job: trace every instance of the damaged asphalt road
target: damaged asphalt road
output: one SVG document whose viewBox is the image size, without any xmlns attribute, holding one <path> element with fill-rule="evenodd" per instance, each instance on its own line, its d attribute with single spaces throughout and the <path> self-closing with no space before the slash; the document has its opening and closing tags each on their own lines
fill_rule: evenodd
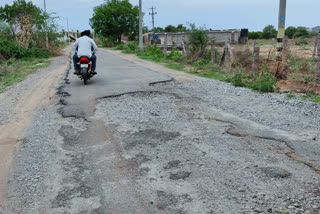
<svg viewBox="0 0 320 214">
<path fill-rule="evenodd" d="M 246 89 L 240 89 L 221 82 L 191 76 L 168 70 L 149 69 L 147 62 L 143 68 L 140 64 L 141 60 L 131 58 L 130 61 L 101 50 L 98 56 L 99 75 L 92 79 L 87 86 L 74 76 L 67 73 L 63 83 L 57 90 L 56 105 L 45 111 L 38 112 L 19 153 L 16 158 L 16 166 L 12 173 L 8 197 L 9 205 L 5 207 L 3 213 L 113 213 L 117 214 L 182 213 L 190 214 L 213 213 L 320 213 L 320 151 L 319 147 L 320 131 L 319 121 L 320 117 L 319 107 L 310 103 L 288 100 L 282 95 L 257 94 Z"/>
</svg>

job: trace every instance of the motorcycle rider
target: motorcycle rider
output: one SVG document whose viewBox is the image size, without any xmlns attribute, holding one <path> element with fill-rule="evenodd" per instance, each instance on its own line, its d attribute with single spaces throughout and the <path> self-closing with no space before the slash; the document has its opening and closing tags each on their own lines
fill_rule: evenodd
<svg viewBox="0 0 320 214">
<path fill-rule="evenodd" d="M 80 58 L 78 57 L 84 56 L 88 57 L 91 62 L 92 62 L 91 73 L 93 74 L 97 74 L 96 70 L 95 72 L 96 66 L 96 58 L 95 54 L 97 51 L 97 46 L 94 41 L 94 40 L 89 37 L 90 35 L 90 30 L 86 30 L 82 32 L 81 33 L 81 37 L 76 40 L 73 46 L 73 50 L 75 53 L 75 55 L 73 57 L 74 68 L 75 70 L 74 74 L 79 75 L 80 73 L 80 69 L 78 64 L 76 63 L 78 62 Z"/>
</svg>

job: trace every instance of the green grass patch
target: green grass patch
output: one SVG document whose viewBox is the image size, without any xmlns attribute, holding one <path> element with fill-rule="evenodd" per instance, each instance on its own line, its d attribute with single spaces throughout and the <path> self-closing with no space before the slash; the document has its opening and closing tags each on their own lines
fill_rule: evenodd
<svg viewBox="0 0 320 214">
<path fill-rule="evenodd" d="M 307 94 L 300 97 L 301 99 L 301 100 L 305 101 L 309 101 L 320 104 L 320 96 L 316 94 L 313 92 L 308 92 Z"/>
<path fill-rule="evenodd" d="M 39 59 L 30 58 L 26 59 L 22 59 L 20 60 L 14 59 L 10 59 L 1 63 L 0 66 L 0 93 L 1 93 L 6 90 L 6 88 L 14 84 L 22 81 L 30 74 L 36 72 L 39 68 L 48 67 L 50 63 L 49 59 Z"/>
<path fill-rule="evenodd" d="M 198 75 L 202 77 L 218 80 L 221 81 L 224 81 L 225 82 L 228 78 L 225 73 L 219 73 L 207 72 L 209 73 L 203 73 Z"/>
<path fill-rule="evenodd" d="M 180 71 L 185 71 L 186 70 L 184 65 L 182 64 L 169 63 L 165 65 L 167 68 Z"/>
<path fill-rule="evenodd" d="M 285 96 L 289 99 L 295 99 L 297 97 L 293 94 L 288 94 Z"/>
</svg>

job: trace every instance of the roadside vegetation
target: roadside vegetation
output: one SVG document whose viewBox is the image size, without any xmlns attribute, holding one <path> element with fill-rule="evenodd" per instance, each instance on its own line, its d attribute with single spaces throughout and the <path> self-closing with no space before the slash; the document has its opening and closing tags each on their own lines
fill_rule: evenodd
<svg viewBox="0 0 320 214">
<path fill-rule="evenodd" d="M 231 65 L 227 66 L 220 65 L 220 60 L 222 55 L 221 46 L 215 50 L 216 60 L 215 65 L 211 61 L 211 51 L 205 46 L 201 46 L 201 40 L 203 44 L 206 39 L 202 41 L 204 31 L 200 29 L 190 30 L 191 38 L 194 36 L 195 40 L 192 40 L 187 48 L 187 52 L 184 56 L 181 51 L 174 48 L 169 51 L 166 56 L 161 49 L 152 45 L 146 47 L 143 52 L 139 52 L 137 42 L 117 45 L 111 49 L 120 50 L 124 53 L 129 54 L 136 54 L 139 58 L 163 64 L 168 68 L 207 78 L 213 79 L 230 83 L 237 87 L 245 87 L 261 93 L 280 92 L 277 83 L 282 79 L 277 78 L 277 70 L 275 65 L 276 51 L 270 51 L 268 55 L 261 57 L 259 64 L 259 70 L 256 76 L 252 76 L 251 72 L 252 52 L 246 47 L 236 48 L 234 51 L 234 59 Z M 288 54 L 288 75 L 287 79 L 301 81 L 308 83 L 315 83 L 316 62 L 316 58 L 307 58 L 299 57 Z M 320 96 L 314 93 L 304 93 L 288 94 L 287 98 L 298 98 L 303 101 L 311 101 L 316 103 L 320 103 Z M 200 49 L 195 49 L 191 44 L 195 44 Z"/>
<path fill-rule="evenodd" d="M 287 59 L 285 63 L 279 61 L 279 56 L 276 50 L 276 41 L 277 31 L 274 26 L 270 25 L 266 26 L 261 32 L 249 32 L 249 39 L 251 39 L 248 46 L 240 45 L 232 45 L 233 56 L 229 64 L 222 61 L 224 50 L 223 46 L 216 46 L 215 51 L 215 61 L 213 64 L 209 45 L 209 40 L 206 28 L 193 25 L 185 26 L 181 24 L 176 26 L 170 25 L 164 28 L 157 27 L 153 30 L 157 33 L 162 32 L 187 32 L 189 36 L 188 44 L 184 44 L 184 48 L 178 47 L 171 47 L 167 52 L 153 44 L 146 46 L 143 52 L 138 51 L 137 31 L 138 31 L 137 20 L 133 17 L 137 17 L 137 12 L 136 8 L 132 6 L 128 0 L 113 0 L 107 2 L 96 8 L 92 19 L 91 20 L 91 25 L 99 35 L 98 44 L 101 47 L 106 47 L 121 51 L 127 54 L 134 54 L 143 59 L 148 60 L 162 64 L 169 68 L 200 76 L 230 83 L 237 87 L 245 87 L 261 93 L 277 92 L 281 92 L 282 88 L 279 85 L 280 80 L 289 80 L 302 81 L 305 83 L 315 83 L 316 59 L 311 57 L 305 57 L 306 52 L 311 53 L 314 46 L 314 34 L 310 33 L 304 27 L 288 27 L 285 32 L 291 40 L 289 45 L 294 45 L 294 49 L 286 51 L 283 57 Z M 260 57 L 257 63 L 258 71 L 253 75 L 252 70 L 253 44 L 252 39 L 256 40 L 256 46 L 261 48 L 260 53 Z M 131 20 L 133 29 L 126 31 L 120 31 L 117 24 L 112 20 L 118 20 L 122 23 L 121 19 Z M 304 100 L 318 101 L 318 95 L 305 94 L 300 96 Z M 122 43 L 121 39 L 121 35 L 129 38 L 129 42 Z M 153 31 L 145 27 L 144 30 L 145 33 Z M 109 19 L 103 19 L 106 15 Z M 294 53 L 301 53 L 301 55 L 293 54 Z M 109 26 L 107 30 L 104 26 Z M 294 96 L 288 95 L 288 98 Z M 102 27 L 100 23 L 104 23 Z"/>
<path fill-rule="evenodd" d="M 16 0 L 10 5 L 6 4 L 4 7 L 0 7 L 0 94 L 9 86 L 24 79 L 27 75 L 34 72 L 38 69 L 49 65 L 49 57 L 59 54 L 59 50 L 66 44 L 60 41 L 61 34 L 57 33 L 57 27 L 54 19 L 51 15 L 46 13 L 31 2 L 28 2 L 24 0 Z M 46 45 L 46 25 L 48 30 L 48 48 Z"/>
</svg>

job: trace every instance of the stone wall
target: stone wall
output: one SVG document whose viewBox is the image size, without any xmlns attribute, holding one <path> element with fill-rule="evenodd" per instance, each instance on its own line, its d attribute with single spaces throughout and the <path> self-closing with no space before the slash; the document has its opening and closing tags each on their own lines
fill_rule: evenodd
<svg viewBox="0 0 320 214">
<path fill-rule="evenodd" d="M 215 39 L 216 44 L 223 44 L 227 42 L 231 42 L 233 44 L 239 44 L 239 42 L 244 40 L 240 39 L 241 34 L 241 30 L 224 30 L 220 31 L 209 31 L 207 32 L 209 39 Z M 165 36 L 167 34 L 167 46 L 174 46 L 181 47 L 182 42 L 183 40 L 186 45 L 189 41 L 189 37 L 187 33 L 161 33 L 157 33 L 159 38 L 161 42 L 162 43 L 157 46 L 164 46 Z M 148 39 L 144 39 L 146 41 L 150 44 L 153 37 L 152 33 L 147 34 Z"/>
</svg>

